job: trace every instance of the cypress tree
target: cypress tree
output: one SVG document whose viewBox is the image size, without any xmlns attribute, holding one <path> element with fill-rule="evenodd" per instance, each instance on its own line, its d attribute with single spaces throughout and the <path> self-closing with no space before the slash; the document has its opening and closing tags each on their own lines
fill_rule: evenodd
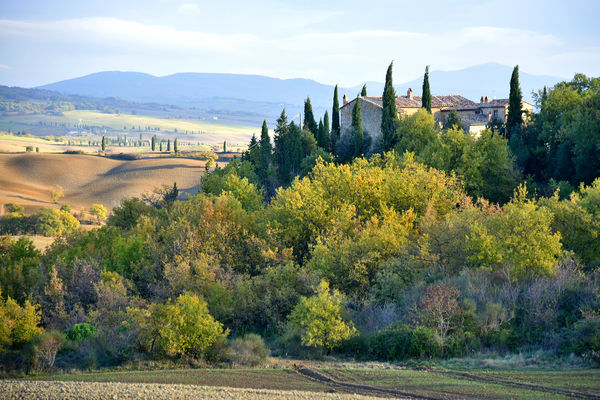
<svg viewBox="0 0 600 400">
<path fill-rule="evenodd" d="M 151 141 L 151 150 L 154 151 L 155 151 L 156 137 L 154 136 L 152 136 Z"/>
<path fill-rule="evenodd" d="M 320 119 L 318 126 L 317 144 L 319 147 L 326 148 L 327 144 L 327 133 L 322 119 Z"/>
<path fill-rule="evenodd" d="M 431 112 L 431 105 L 432 101 L 430 89 L 429 78 L 429 66 L 426 66 L 423 82 L 422 93 L 422 108 L 425 108 L 430 114 Z"/>
<path fill-rule="evenodd" d="M 360 96 L 361 95 L 362 97 L 366 97 L 367 95 L 367 88 L 365 83 L 362 88 Z"/>
<path fill-rule="evenodd" d="M 357 98 L 352 114 L 352 126 L 354 134 L 354 145 L 355 149 L 354 154 L 355 157 L 361 157 L 364 153 L 364 133 L 362 121 L 361 110 L 361 102 L 360 98 Z"/>
<path fill-rule="evenodd" d="M 223 152 L 226 153 L 227 151 L 227 145 L 225 140 L 223 143 Z"/>
<path fill-rule="evenodd" d="M 507 138 L 510 138 L 511 132 L 513 130 L 518 130 L 523 123 L 522 110 L 522 95 L 519 80 L 518 64 L 513 70 L 510 82 L 510 89 L 507 120 L 505 129 Z"/>
<path fill-rule="evenodd" d="M 311 103 L 308 96 L 304 104 L 304 124 L 303 122 L 304 129 L 309 131 L 313 134 L 316 139 L 318 132 L 318 127 L 316 122 L 314 116 Z"/>
<path fill-rule="evenodd" d="M 328 139 L 330 130 L 329 132 L 330 123 L 328 111 L 326 110 L 323 118 L 323 122 L 326 135 L 326 136 Z"/>
<path fill-rule="evenodd" d="M 383 150 L 386 151 L 392 149 L 396 141 L 396 133 L 399 123 L 396 104 L 396 94 L 393 87 L 392 76 L 392 71 L 393 61 L 387 69 L 386 78 L 382 100 L 383 106 L 381 128 L 383 143 Z"/>
<path fill-rule="evenodd" d="M 163 150 L 163 143 L 162 139 L 159 143 L 159 151 L 162 152 Z"/>
<path fill-rule="evenodd" d="M 260 171 L 258 174 L 261 179 L 265 180 L 268 174 L 268 170 L 270 166 L 272 158 L 272 146 L 269 135 L 267 125 L 264 119 L 261 131 L 261 135 L 259 145 L 259 166 Z"/>
<path fill-rule="evenodd" d="M 174 151 L 177 155 L 178 151 L 178 140 L 179 139 L 175 138 L 174 143 Z"/>
<path fill-rule="evenodd" d="M 167 152 L 170 152 L 171 150 L 171 144 L 170 139 L 168 139 L 167 144 Z"/>
<path fill-rule="evenodd" d="M 101 146 L 101 150 L 104 151 L 105 151 L 106 145 L 106 140 L 105 136 L 102 136 Z"/>
<path fill-rule="evenodd" d="M 334 90 L 333 101 L 332 113 L 331 138 L 332 138 L 331 143 L 335 143 L 340 135 L 340 122 L 339 109 L 338 90 L 338 86 L 336 85 Z"/>
</svg>

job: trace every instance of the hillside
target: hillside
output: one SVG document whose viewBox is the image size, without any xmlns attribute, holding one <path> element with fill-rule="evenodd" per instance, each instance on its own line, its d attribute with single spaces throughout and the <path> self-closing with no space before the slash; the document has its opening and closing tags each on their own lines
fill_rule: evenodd
<svg viewBox="0 0 600 400">
<path fill-rule="evenodd" d="M 86 208 L 95 203 L 104 204 L 108 209 L 118 205 L 122 198 L 140 195 L 164 184 L 172 185 L 175 180 L 179 188 L 187 193 L 196 193 L 201 175 L 204 173 L 204 161 L 179 158 L 151 158 L 128 161 L 116 160 L 90 155 L 46 154 L 0 154 L 0 204 L 12 202 L 25 206 L 27 212 L 31 212 L 42 206 L 51 206 L 50 191 L 56 185 L 63 186 L 65 197 L 58 203 L 69 204 L 75 209 Z"/>
<path fill-rule="evenodd" d="M 125 72 L 111 71 L 98 73 L 45 85 L 39 88 L 65 93 L 101 97 L 115 96 L 130 101 L 169 104 L 187 108 L 191 107 L 216 110 L 243 111 L 268 115 L 275 119 L 284 106 L 289 115 L 294 115 L 302 109 L 304 99 L 309 95 L 317 116 L 330 108 L 333 90 L 333 86 L 316 82 L 308 79 L 279 79 L 256 75 L 197 73 L 181 73 L 160 77 L 137 72 Z M 458 93 L 477 101 L 481 95 L 507 97 L 512 67 L 494 63 L 488 63 L 460 70 L 450 71 L 433 70 L 430 75 L 432 94 Z M 545 85 L 549 86 L 563 79 L 555 77 L 531 75 L 521 70 L 520 80 L 524 97 L 531 102 L 531 91 L 540 89 Z M 421 91 L 422 77 L 418 76 L 413 80 L 395 85 L 399 94 L 404 93 L 409 86 L 417 93 Z M 367 82 L 369 94 L 378 96 L 383 90 L 383 82 Z M 340 98 L 345 92 L 351 97 L 360 92 L 362 84 L 349 88 L 339 88 Z"/>
</svg>

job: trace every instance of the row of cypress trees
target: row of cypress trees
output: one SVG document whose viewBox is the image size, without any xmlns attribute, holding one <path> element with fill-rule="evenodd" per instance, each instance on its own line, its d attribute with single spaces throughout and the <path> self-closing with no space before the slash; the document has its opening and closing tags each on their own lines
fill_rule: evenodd
<svg viewBox="0 0 600 400">
<path fill-rule="evenodd" d="M 304 118 L 300 126 L 288 121 L 284 108 L 277 121 L 273 146 L 270 141 L 267 124 L 263 121 L 259 140 L 253 135 L 245 156 L 254 166 L 259 179 L 264 187 L 273 187 L 288 183 L 301 172 L 304 159 L 315 152 L 321 151 L 321 155 L 333 152 L 335 145 L 340 138 L 341 132 L 338 93 L 338 85 L 334 89 L 331 123 L 331 131 L 329 131 L 329 114 L 327 110 L 322 118 L 316 122 L 310 98 L 304 101 Z M 393 84 L 392 75 L 393 61 L 387 69 L 382 101 L 383 105 L 381 127 L 383 152 L 393 149 L 397 143 L 397 132 L 400 122 L 396 104 L 396 94 Z M 353 157 L 359 157 L 365 154 L 364 131 L 361 112 L 361 97 L 367 96 L 366 83 L 362 88 L 352 111 L 353 143 Z M 509 132 L 522 124 L 521 99 L 521 92 L 519 87 L 517 66 L 513 72 L 510 95 L 509 113 L 506 132 Z M 432 99 L 429 80 L 429 66 L 426 66 L 423 82 L 422 107 L 431 113 Z"/>
</svg>

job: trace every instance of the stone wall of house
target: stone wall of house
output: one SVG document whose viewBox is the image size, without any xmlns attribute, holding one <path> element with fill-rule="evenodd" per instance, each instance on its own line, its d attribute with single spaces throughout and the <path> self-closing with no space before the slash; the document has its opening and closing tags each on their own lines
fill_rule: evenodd
<svg viewBox="0 0 600 400">
<path fill-rule="evenodd" d="M 377 137 L 381 134 L 381 129 L 382 109 L 378 106 L 368 101 L 362 100 L 361 103 L 361 115 L 363 122 L 363 128 L 373 139 Z M 352 122 L 352 111 L 355 105 L 356 99 L 354 99 L 345 106 L 340 109 L 340 124 L 342 133 L 346 130 L 351 128 Z"/>
</svg>

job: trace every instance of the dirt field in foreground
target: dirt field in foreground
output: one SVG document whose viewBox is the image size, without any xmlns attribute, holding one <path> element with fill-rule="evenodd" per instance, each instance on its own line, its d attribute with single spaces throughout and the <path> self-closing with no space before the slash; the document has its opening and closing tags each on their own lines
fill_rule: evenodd
<svg viewBox="0 0 600 400">
<path fill-rule="evenodd" d="M 70 204 L 73 209 L 89 208 L 91 204 L 99 203 L 111 208 L 117 206 L 122 198 L 140 195 L 164 184 L 171 186 L 175 181 L 182 192 L 195 193 L 198 189 L 199 181 L 204 171 L 205 161 L 181 158 L 149 158 L 127 161 L 111 159 L 92 155 L 65 154 L 22 153 L 20 154 L 0 154 L 0 205 L 11 202 L 23 205 L 28 213 L 34 212 L 41 207 L 53 205 L 49 192 L 57 185 L 62 186 L 65 196 L 59 200 L 59 204 Z"/>
<path fill-rule="evenodd" d="M 68 399 L 96 400 L 105 399 L 199 399 L 203 400 L 240 399 L 256 400 L 261 399 L 275 399 L 314 400 L 318 399 L 335 400 L 347 400 L 354 399 L 359 400 L 376 399 L 372 397 L 348 394 L 308 392 L 226 388 L 189 385 L 167 384 L 106 383 L 39 381 L 0 381 L 0 399 L 20 400 L 31 399 L 49 400 Z"/>
</svg>

